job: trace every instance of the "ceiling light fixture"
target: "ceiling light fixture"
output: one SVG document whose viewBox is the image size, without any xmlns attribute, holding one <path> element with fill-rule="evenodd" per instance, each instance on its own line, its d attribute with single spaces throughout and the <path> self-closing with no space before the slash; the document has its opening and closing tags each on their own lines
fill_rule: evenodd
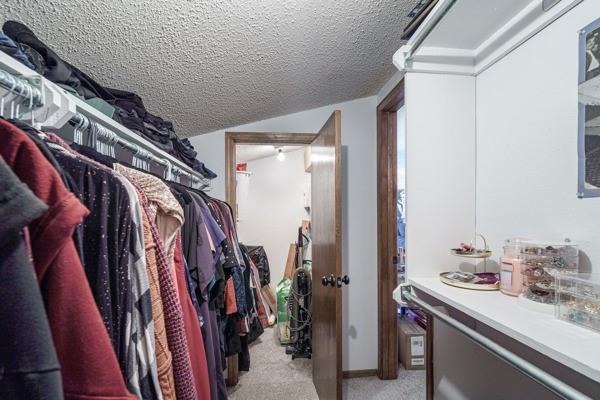
<svg viewBox="0 0 600 400">
<path fill-rule="evenodd" d="M 282 150 L 282 148 L 280 148 L 278 149 L 277 160 L 282 161 L 286 160 L 285 159 L 285 155 Z"/>
</svg>

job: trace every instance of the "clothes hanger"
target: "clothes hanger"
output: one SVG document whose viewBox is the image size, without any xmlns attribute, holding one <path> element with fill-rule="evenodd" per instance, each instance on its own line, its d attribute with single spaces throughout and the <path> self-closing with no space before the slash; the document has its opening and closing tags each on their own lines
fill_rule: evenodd
<svg viewBox="0 0 600 400">
<path fill-rule="evenodd" d="M 15 119 L 15 101 L 14 97 L 13 97 L 10 102 L 10 119 Z M 13 78 L 11 76 L 12 85 L 10 89 L 10 93 L 11 92 L 16 89 L 15 88 L 17 85 L 17 81 Z"/>
<path fill-rule="evenodd" d="M 5 100 L 7 96 L 8 96 L 10 92 L 7 91 L 0 99 L 0 116 L 3 118 L 5 118 L 4 112 L 5 104 Z"/>
<path fill-rule="evenodd" d="M 21 85 L 21 88 L 19 92 L 19 96 L 20 98 L 28 96 L 28 90 L 26 90 L 30 87 L 26 85 Z M 21 120 L 22 115 L 20 114 L 21 102 L 19 101 L 15 101 L 16 105 L 15 116 L 16 119 Z"/>
<path fill-rule="evenodd" d="M 83 140 L 83 131 L 88 128 L 88 123 L 87 118 L 81 118 L 77 124 L 76 123 L 74 133 L 74 137 L 73 141 L 77 144 L 82 145 L 84 145 Z M 88 140 L 89 142 L 90 138 L 88 135 Z"/>
<path fill-rule="evenodd" d="M 169 160 L 165 160 L 166 166 L 166 167 L 163 172 L 163 176 L 165 180 L 170 181 L 172 180 L 172 164 Z"/>
</svg>

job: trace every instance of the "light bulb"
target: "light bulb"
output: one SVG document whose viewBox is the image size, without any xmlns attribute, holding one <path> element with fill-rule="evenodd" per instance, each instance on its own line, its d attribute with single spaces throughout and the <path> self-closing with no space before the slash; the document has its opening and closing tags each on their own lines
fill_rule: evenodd
<svg viewBox="0 0 600 400">
<path fill-rule="evenodd" d="M 284 161 L 285 159 L 285 155 L 282 151 L 282 149 L 279 149 L 278 152 L 277 159 L 280 161 Z"/>
</svg>

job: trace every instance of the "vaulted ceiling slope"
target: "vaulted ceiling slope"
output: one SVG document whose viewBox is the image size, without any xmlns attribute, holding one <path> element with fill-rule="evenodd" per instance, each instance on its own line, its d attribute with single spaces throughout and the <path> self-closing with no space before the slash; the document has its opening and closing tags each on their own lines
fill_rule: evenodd
<svg viewBox="0 0 600 400">
<path fill-rule="evenodd" d="M 139 93 L 149 111 L 173 122 L 179 136 L 189 136 L 374 94 L 393 75 L 392 55 L 401 45 L 401 32 L 408 21 L 406 17 L 418 0 L 126 0 L 93 1 L 89 0 L 3 0 L 0 5 L 0 17 L 24 22 L 63 58 L 93 77 L 101 84 Z"/>
</svg>

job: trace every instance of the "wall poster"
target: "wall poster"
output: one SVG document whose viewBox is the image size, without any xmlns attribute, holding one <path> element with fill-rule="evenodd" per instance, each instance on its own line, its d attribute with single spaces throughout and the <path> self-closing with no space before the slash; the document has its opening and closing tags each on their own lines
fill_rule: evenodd
<svg viewBox="0 0 600 400">
<path fill-rule="evenodd" d="M 600 191 L 600 18 L 581 30 L 579 41 L 579 81 L 578 90 L 579 112 L 578 145 L 579 170 L 578 183 L 578 197 L 600 197 Z"/>
</svg>

